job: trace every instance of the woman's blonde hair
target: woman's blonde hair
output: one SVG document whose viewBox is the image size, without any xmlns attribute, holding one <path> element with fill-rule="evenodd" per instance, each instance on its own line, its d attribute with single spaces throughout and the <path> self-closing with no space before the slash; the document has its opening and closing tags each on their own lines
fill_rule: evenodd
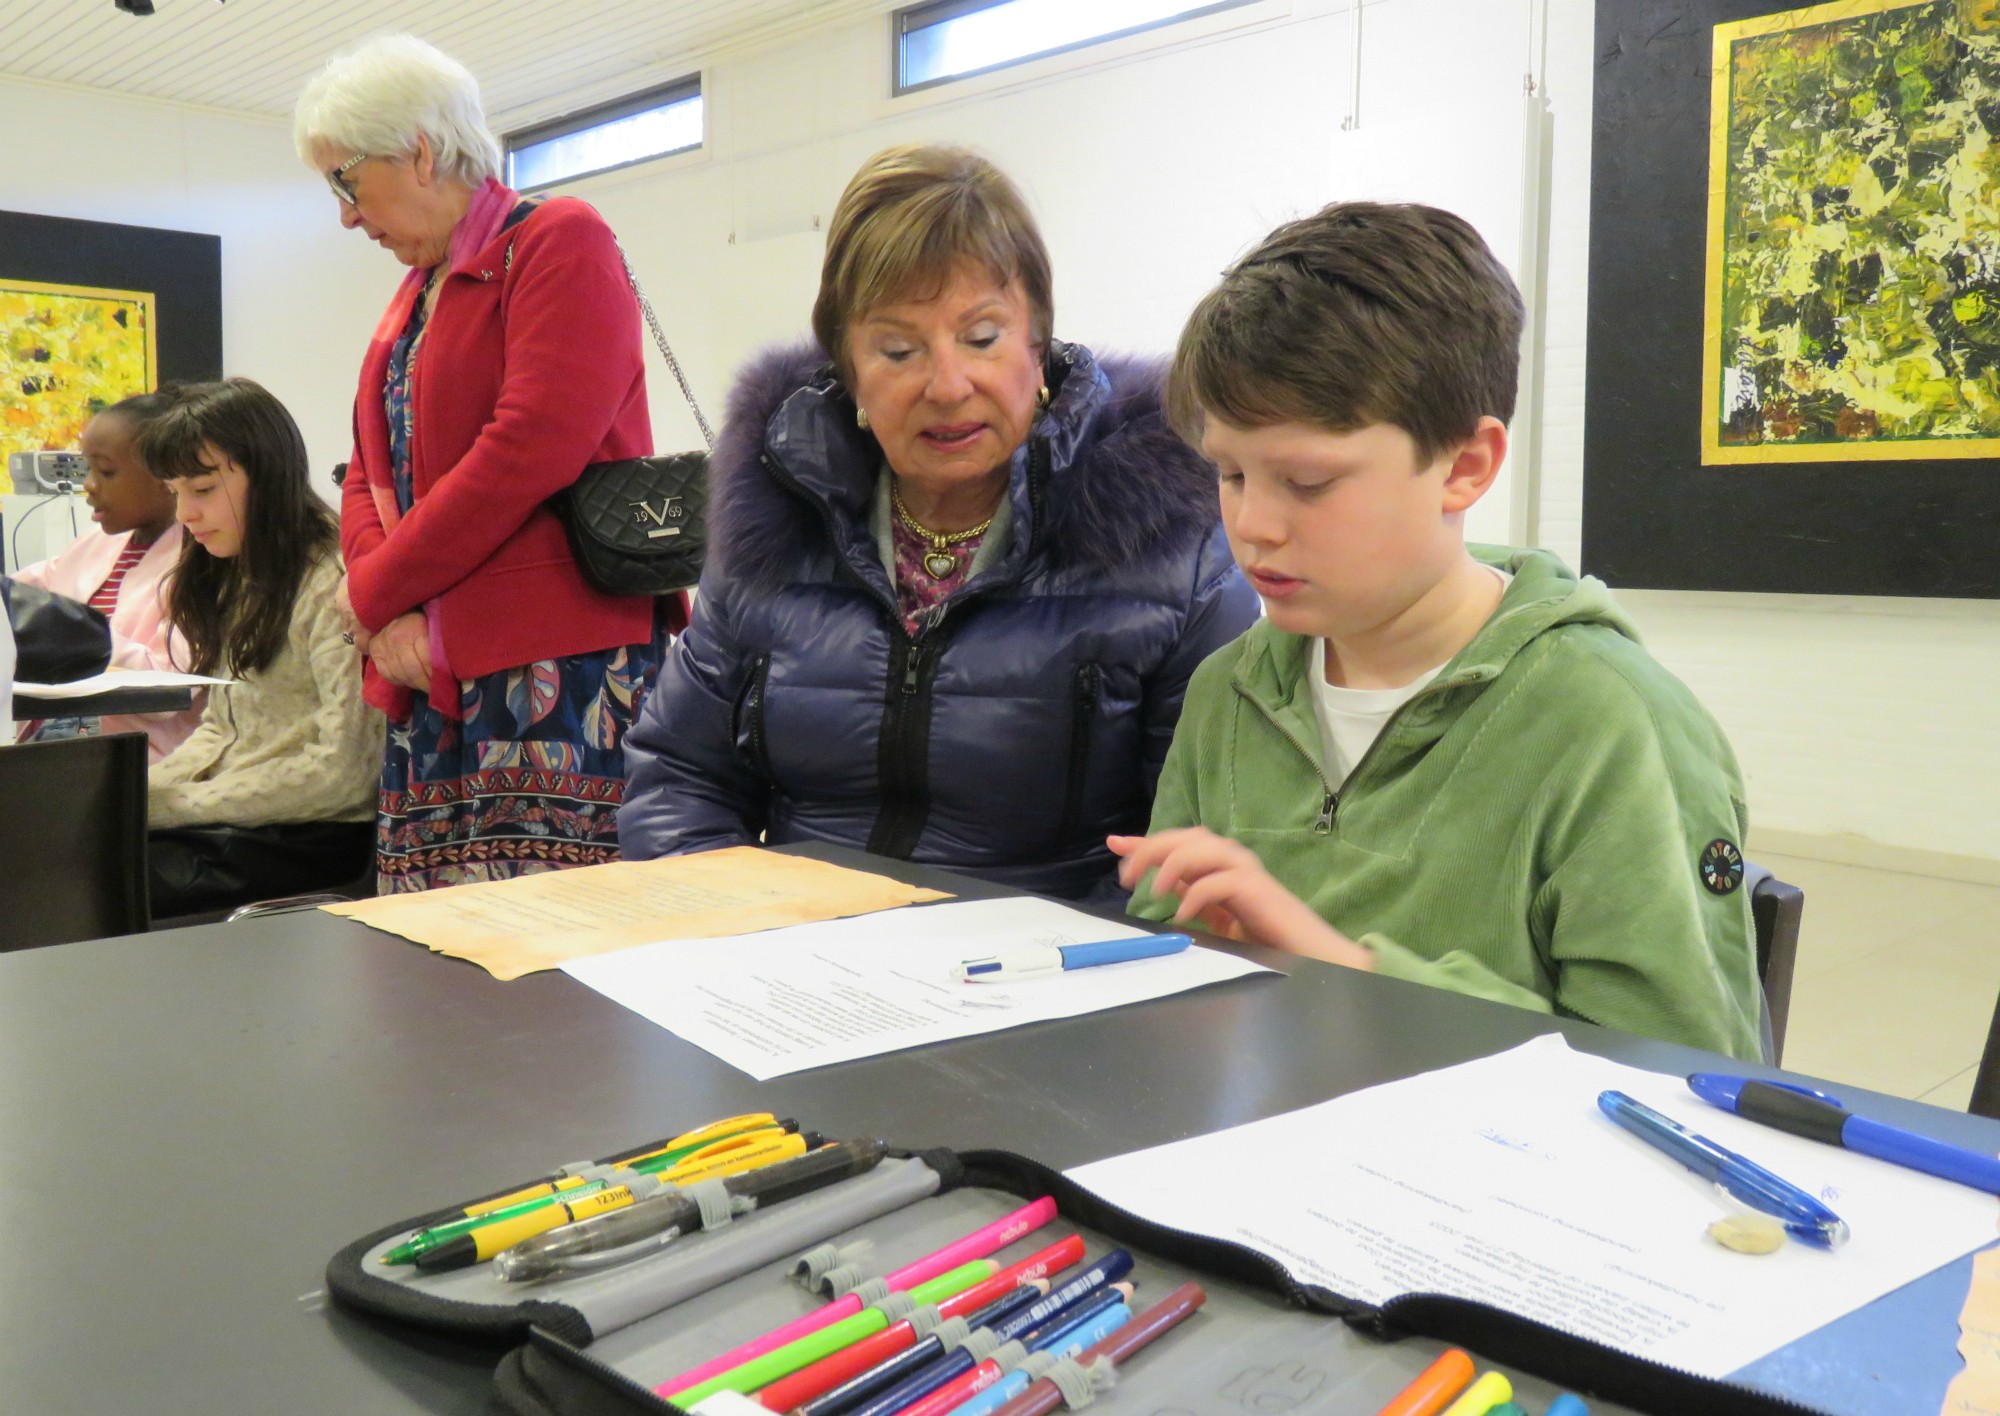
<svg viewBox="0 0 2000 1416">
<path fill-rule="evenodd" d="M 967 149 L 938 145 L 893 146 L 867 160 L 849 183 L 833 214 L 813 317 L 813 330 L 844 380 L 851 376 L 845 335 L 860 316 L 888 304 L 932 298 L 942 292 L 956 266 L 969 261 L 984 267 L 1001 286 L 1019 283 L 1031 312 L 1034 343 L 1044 346 L 1052 333 L 1053 309 L 1049 260 L 1041 235 L 1017 187 L 988 160 Z"/>
</svg>

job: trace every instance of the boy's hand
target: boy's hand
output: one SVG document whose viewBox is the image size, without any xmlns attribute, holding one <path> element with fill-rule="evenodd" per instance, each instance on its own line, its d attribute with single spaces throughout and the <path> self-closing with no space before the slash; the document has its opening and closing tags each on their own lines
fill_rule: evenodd
<svg viewBox="0 0 2000 1416">
<path fill-rule="evenodd" d="M 1346 938 L 1272 877 L 1249 848 L 1198 826 L 1164 831 L 1146 837 L 1108 836 L 1107 846 L 1122 859 L 1118 874 L 1122 887 L 1133 891 L 1149 871 L 1158 871 L 1150 887 L 1154 895 L 1178 897 L 1177 923 L 1195 919 L 1205 928 L 1226 938 L 1259 944 L 1368 971 L 1374 970 L 1374 953 Z"/>
</svg>

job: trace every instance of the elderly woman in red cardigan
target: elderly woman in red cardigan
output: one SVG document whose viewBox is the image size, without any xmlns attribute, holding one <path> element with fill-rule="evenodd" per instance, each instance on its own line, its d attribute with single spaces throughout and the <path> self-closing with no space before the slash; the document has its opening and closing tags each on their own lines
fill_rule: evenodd
<svg viewBox="0 0 2000 1416">
<path fill-rule="evenodd" d="M 416 38 L 387 35 L 334 58 L 300 95 L 294 120 L 297 149 L 333 189 L 343 227 L 359 230 L 408 268 L 363 359 L 354 413 L 355 445 L 341 503 L 351 629 L 366 655 L 364 695 L 390 716 L 379 817 L 379 883 L 384 894 L 615 859 L 625 732 L 657 669 L 663 637 L 684 624 L 684 603 L 652 598 L 602 595 L 581 577 L 548 500 L 594 463 L 651 453 L 639 310 L 610 230 L 592 209 L 573 198 L 527 203 L 500 181 L 500 147 L 486 127 L 476 82 L 462 66 Z"/>
</svg>

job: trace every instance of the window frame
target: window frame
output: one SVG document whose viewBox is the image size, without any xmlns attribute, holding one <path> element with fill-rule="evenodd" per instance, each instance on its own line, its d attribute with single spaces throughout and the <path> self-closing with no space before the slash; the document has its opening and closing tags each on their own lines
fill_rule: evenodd
<svg viewBox="0 0 2000 1416">
<path fill-rule="evenodd" d="M 575 173 L 530 187 L 516 188 L 523 193 L 536 192 L 703 150 L 707 145 L 709 113 L 704 72 L 698 70 L 663 84 L 574 111 L 502 135 L 503 168 L 510 186 L 513 178 L 513 160 L 517 149 L 580 133 L 656 109 L 691 100 L 701 101 L 701 131 L 694 143 Z"/>
<path fill-rule="evenodd" d="M 904 42 L 912 33 L 1007 4 L 1013 0 L 920 0 L 896 8 L 890 15 L 889 35 L 891 99 L 932 92 L 943 86 L 1062 56 L 1235 10 L 1258 5 L 1260 0 L 1213 0 L 1177 14 L 1034 51 L 977 68 L 909 84 L 904 83 Z M 912 26 L 911 16 L 921 17 L 922 22 Z"/>
</svg>

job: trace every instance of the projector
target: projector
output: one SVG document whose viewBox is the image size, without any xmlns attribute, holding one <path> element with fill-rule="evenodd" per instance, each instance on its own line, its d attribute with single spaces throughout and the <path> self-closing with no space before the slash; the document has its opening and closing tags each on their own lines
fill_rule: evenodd
<svg viewBox="0 0 2000 1416">
<path fill-rule="evenodd" d="M 8 472 L 16 494 L 29 494 L 37 492 L 71 492 L 81 488 L 87 469 L 87 463 L 82 453 L 77 451 L 44 451 L 11 452 L 8 457 Z"/>
</svg>

